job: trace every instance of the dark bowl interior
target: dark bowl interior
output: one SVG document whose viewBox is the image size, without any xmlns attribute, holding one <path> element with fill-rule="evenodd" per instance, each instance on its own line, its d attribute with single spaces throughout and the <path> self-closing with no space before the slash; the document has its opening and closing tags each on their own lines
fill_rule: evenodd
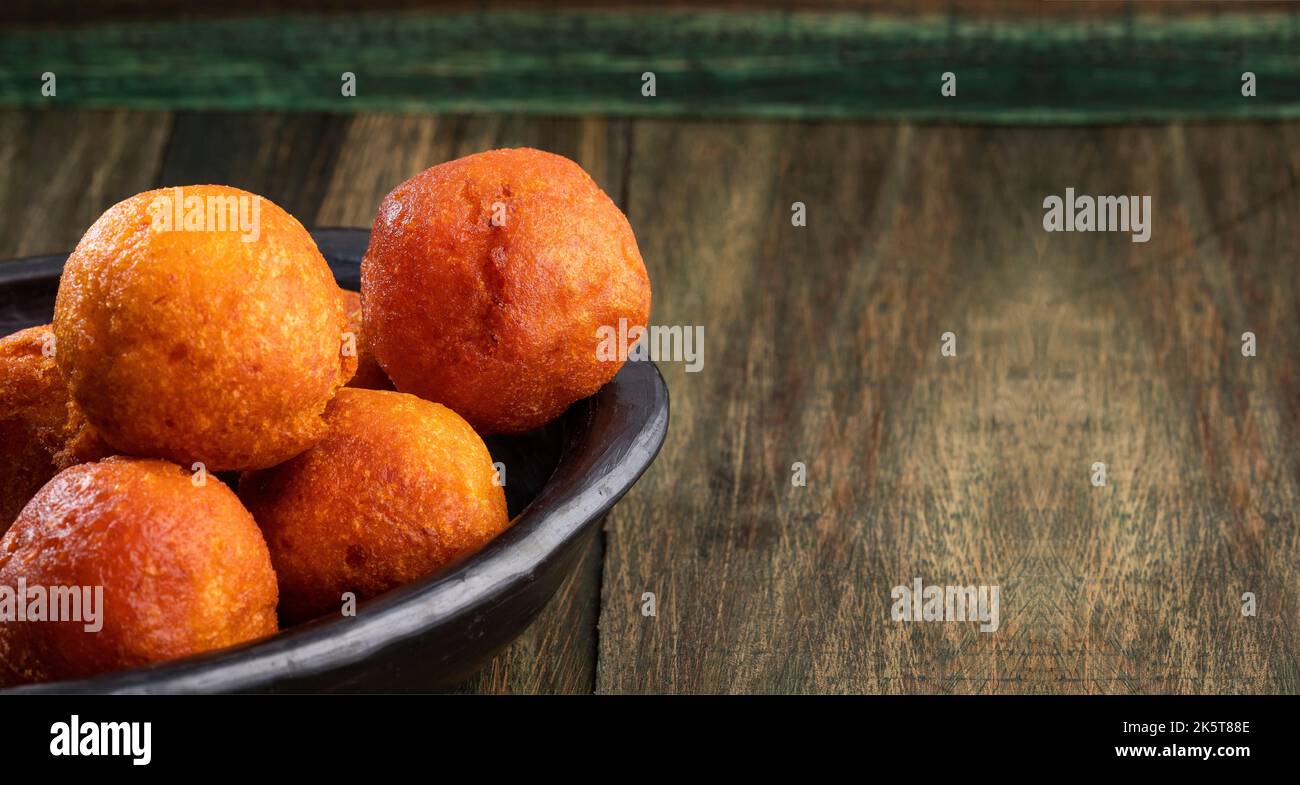
<svg viewBox="0 0 1300 785">
<path fill-rule="evenodd" d="M 506 493 L 513 526 L 481 551 L 450 568 L 359 605 L 356 617 L 322 618 L 259 641 L 167 663 L 80 680 L 20 687 L 6 692 L 71 693 L 126 692 L 318 692 L 439 690 L 457 683 L 525 629 L 571 571 L 582 543 L 599 527 L 597 523 L 650 465 L 664 440 L 668 418 L 668 391 L 653 362 L 630 362 L 597 394 L 576 403 L 557 421 L 521 436 L 486 438 L 493 459 L 506 465 Z M 0 263 L 0 335 L 50 321 L 64 254 Z M 359 289 L 359 266 L 369 238 L 365 229 L 321 229 L 312 233 L 341 286 Z"/>
</svg>

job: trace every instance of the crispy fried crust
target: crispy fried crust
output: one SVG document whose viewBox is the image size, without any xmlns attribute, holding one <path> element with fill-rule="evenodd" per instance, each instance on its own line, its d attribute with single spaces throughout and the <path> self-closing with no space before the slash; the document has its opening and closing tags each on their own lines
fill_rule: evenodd
<svg viewBox="0 0 1300 785">
<path fill-rule="evenodd" d="M 445 407 L 403 393 L 344 388 L 326 410 L 329 432 L 318 445 L 280 466 L 242 475 L 238 493 L 263 529 L 280 582 L 281 616 L 289 624 L 330 612 L 339 613 L 344 592 L 353 592 L 360 601 L 446 566 L 480 548 L 509 525 L 503 488 L 495 484 L 493 462 L 482 440 L 464 420 Z"/>
<path fill-rule="evenodd" d="M 50 325 L 43 325 L 26 329 L 0 339 L 0 535 L 6 529 L 29 499 L 61 468 L 88 460 L 96 460 L 108 454 L 109 449 L 86 423 L 76 406 L 70 401 L 63 378 L 52 355 L 55 346 Z"/>
<path fill-rule="evenodd" d="M 84 416 L 116 451 L 132 455 L 166 458 L 186 466 L 200 460 L 210 472 L 271 466 L 306 449 L 323 434 L 322 412 L 335 391 L 354 372 L 355 358 L 342 356 L 341 341 L 348 324 L 333 276 L 308 233 L 294 218 L 267 200 L 226 186 L 186 186 L 182 195 L 199 199 L 259 199 L 260 220 L 255 242 L 238 230 L 155 231 L 155 199 L 174 196 L 174 188 L 141 193 L 110 208 L 89 229 L 65 265 L 57 298 L 53 328 L 58 340 L 57 361 Z"/>
<path fill-rule="evenodd" d="M 16 589 L 20 576 L 29 587 L 103 586 L 102 630 L 88 633 L 81 621 L 33 621 L 0 623 L 0 683 L 7 685 L 79 677 L 171 659 L 246 641 L 276 632 L 277 585 L 265 543 L 253 519 L 232 491 L 211 475 L 198 487 L 189 472 L 163 461 L 113 457 L 97 463 L 82 464 L 61 472 L 31 500 L 0 543 L 0 584 Z"/>
<path fill-rule="evenodd" d="M 631 229 L 624 215 L 579 166 L 562 157 L 529 148 L 484 152 L 433 167 L 400 184 L 381 203 L 362 268 L 365 331 L 376 358 L 398 389 L 450 406 L 483 434 L 524 432 L 554 419 L 576 400 L 589 396 L 611 379 L 622 363 L 597 358 L 598 328 L 647 324 L 651 298 L 649 280 Z"/>
<path fill-rule="evenodd" d="M 355 342 L 357 369 L 347 386 L 356 388 L 380 390 L 393 390 L 393 385 L 374 357 L 365 340 L 361 294 L 350 290 L 340 289 L 349 322 L 349 329 L 353 334 Z"/>
</svg>

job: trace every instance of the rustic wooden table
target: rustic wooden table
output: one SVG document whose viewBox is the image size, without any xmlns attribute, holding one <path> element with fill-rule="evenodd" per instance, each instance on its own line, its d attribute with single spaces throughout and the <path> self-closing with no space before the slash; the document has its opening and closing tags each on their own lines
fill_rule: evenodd
<svg viewBox="0 0 1300 785">
<path fill-rule="evenodd" d="M 1300 537 L 1296 511 L 1300 485 L 1300 331 L 1298 303 L 1300 124 L 1106 126 L 1069 129 L 923 125 L 388 114 L 332 115 L 0 110 L 0 258 L 67 250 L 105 207 L 137 191 L 158 186 L 219 181 L 264 194 L 312 226 L 368 226 L 379 199 L 396 183 L 428 165 L 493 147 L 532 145 L 577 159 L 629 214 L 654 284 L 654 323 L 705 327 L 704 370 L 661 364 L 673 396 L 670 434 L 656 465 L 615 509 L 570 581 L 530 630 L 462 689 L 491 692 L 1300 692 Z M 1154 210 L 1151 242 L 1138 245 L 1122 234 L 1045 234 L 1042 199 L 1069 186 L 1100 194 L 1150 193 Z M 1002 589 L 1001 630 L 982 635 L 973 624 L 907 624 L 890 621 L 891 588 L 918 577 L 935 584 L 998 584 Z M 807 205 L 807 227 L 791 226 L 791 203 Z M 1242 357 L 1241 334 L 1256 333 L 1258 356 Z M 941 356 L 940 335 L 956 334 L 957 357 Z M 792 486 L 792 463 L 807 464 L 807 487 Z M 657 616 L 640 613 L 645 591 L 657 593 Z M 1107 486 L 1091 484 L 1093 463 L 1106 462 Z M 1244 592 L 1257 596 L 1257 616 L 1242 615 Z"/>
</svg>

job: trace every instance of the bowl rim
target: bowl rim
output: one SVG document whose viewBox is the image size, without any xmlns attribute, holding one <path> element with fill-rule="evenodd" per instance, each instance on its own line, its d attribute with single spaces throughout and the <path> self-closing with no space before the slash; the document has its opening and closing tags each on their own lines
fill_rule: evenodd
<svg viewBox="0 0 1300 785">
<path fill-rule="evenodd" d="M 657 366 L 649 360 L 625 362 L 613 379 L 589 398 L 576 402 L 559 418 L 563 424 L 562 451 L 556 467 L 536 497 L 515 517 L 510 527 L 481 550 L 449 568 L 358 604 L 356 616 L 318 619 L 257 640 L 161 663 L 84 678 L 0 689 L 0 694 L 50 694 L 252 692 L 273 687 L 279 675 L 306 679 L 361 664 L 391 648 L 463 616 L 533 579 L 546 561 L 605 515 L 651 465 L 665 440 L 669 414 L 668 388 Z M 38 281 L 59 273 L 67 253 L 0 262 L 0 286 Z M 351 244 L 369 233 L 363 229 L 316 229 L 311 232 L 318 243 L 333 241 Z M 329 259 L 332 270 L 353 263 Z"/>
</svg>

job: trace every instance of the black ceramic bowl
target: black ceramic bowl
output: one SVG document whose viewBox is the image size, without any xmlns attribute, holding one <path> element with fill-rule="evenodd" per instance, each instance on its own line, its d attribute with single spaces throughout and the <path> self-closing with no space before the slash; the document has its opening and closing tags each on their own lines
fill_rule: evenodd
<svg viewBox="0 0 1300 785">
<path fill-rule="evenodd" d="M 597 394 L 572 406 L 559 420 L 523 436 L 487 438 L 494 460 L 506 463 L 506 490 L 513 526 L 480 552 L 449 569 L 361 604 L 355 617 L 321 619 L 248 644 L 154 666 L 83 680 L 22 687 L 9 692 L 84 693 L 113 692 L 322 692 L 434 690 L 454 685 L 522 632 L 544 606 L 573 567 L 581 546 L 598 527 L 598 522 L 653 461 L 666 434 L 669 394 L 657 369 L 651 362 L 630 362 Z M 64 254 L 0 263 L 0 335 L 50 321 Z M 323 229 L 312 233 L 342 286 L 359 287 L 359 264 L 369 239 L 366 230 Z"/>
</svg>

